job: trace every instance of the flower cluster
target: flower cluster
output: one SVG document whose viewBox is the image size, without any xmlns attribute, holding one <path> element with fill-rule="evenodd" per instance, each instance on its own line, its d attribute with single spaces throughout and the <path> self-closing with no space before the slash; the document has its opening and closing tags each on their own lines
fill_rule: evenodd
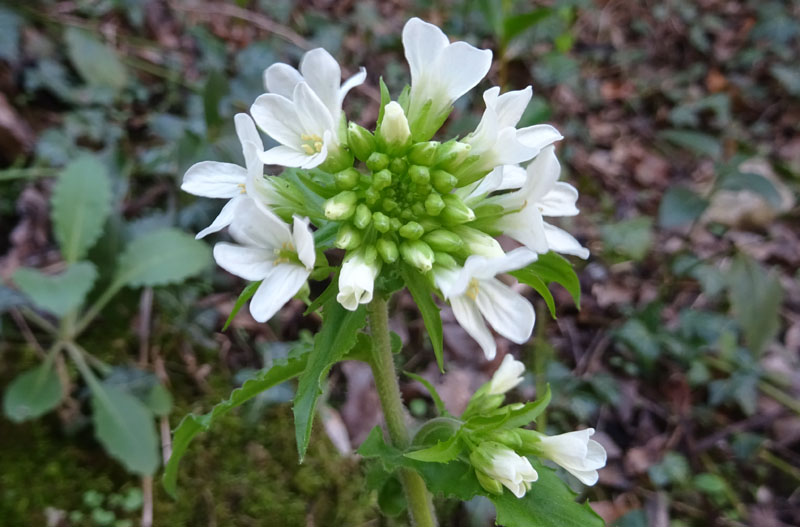
<svg viewBox="0 0 800 527">
<path fill-rule="evenodd" d="M 522 497 L 538 479 L 538 474 L 527 456 L 534 456 L 553 461 L 586 485 L 594 485 L 598 480 L 598 470 L 606 465 L 606 452 L 600 444 L 589 438 L 595 433 L 592 428 L 551 436 L 536 431 L 520 428 L 494 429 L 487 433 L 479 431 L 469 436 L 470 453 L 469 458 L 481 486 L 490 493 L 500 494 L 506 486 L 517 498 Z M 504 394 L 522 381 L 524 365 L 507 354 L 490 382 L 476 392 L 462 418 L 469 425 L 470 417 L 479 416 L 485 422 L 493 416 L 508 415 L 516 409 L 514 405 L 502 406 Z"/>
<path fill-rule="evenodd" d="M 236 243 L 218 243 L 213 253 L 219 265 L 238 276 L 261 283 L 249 306 L 255 320 L 266 321 L 303 287 L 309 276 L 321 277 L 338 270 L 329 265 L 324 252 L 335 247 L 345 251 L 338 277 L 338 302 L 349 311 L 371 301 L 379 277 L 399 276 L 401 268 L 422 274 L 451 306 L 458 321 L 491 359 L 495 355 L 496 344 L 488 325 L 516 344 L 529 339 L 536 318 L 530 302 L 496 277 L 500 274 L 524 268 L 549 250 L 586 258 L 589 252 L 566 232 L 546 222 L 544 218 L 576 215 L 577 190 L 559 180 L 560 168 L 552 145 L 563 137 L 549 124 L 516 128 L 531 97 L 531 88 L 503 93 L 496 86 L 484 92 L 485 111 L 476 129 L 465 137 L 441 141 L 432 139 L 451 112 L 453 102 L 477 85 L 489 70 L 492 54 L 460 41 L 453 43 L 435 26 L 414 18 L 404 26 L 402 38 L 411 73 L 411 85 L 393 102 L 386 91 L 374 132 L 346 119 L 341 106 L 346 93 L 366 80 L 365 69 L 342 83 L 340 66 L 323 48 L 307 52 L 298 69 L 278 63 L 264 71 L 265 93 L 256 99 L 248 114 L 237 114 L 235 122 L 245 161 L 244 167 L 228 163 L 201 162 L 187 170 L 182 188 L 195 195 L 229 199 L 218 216 L 198 237 L 227 228 Z M 503 233 L 521 246 L 506 253 L 495 238 Z M 256 126 L 279 144 L 266 150 Z M 286 167 L 280 175 L 264 175 L 265 164 Z"/>
</svg>

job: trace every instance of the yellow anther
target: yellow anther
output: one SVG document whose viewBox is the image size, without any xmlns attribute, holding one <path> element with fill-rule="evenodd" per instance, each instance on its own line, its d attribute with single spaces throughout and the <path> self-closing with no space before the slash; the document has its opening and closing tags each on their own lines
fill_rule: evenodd
<svg viewBox="0 0 800 527">
<path fill-rule="evenodd" d="M 237 188 L 238 187 L 241 194 L 246 194 L 246 186 L 244 183 L 241 183 L 237 184 Z"/>
<path fill-rule="evenodd" d="M 323 145 L 323 140 L 319 135 L 315 134 L 311 134 L 303 133 L 300 137 L 303 142 L 301 145 L 302 150 L 307 154 L 310 155 L 321 152 Z"/>
<path fill-rule="evenodd" d="M 472 278 L 469 283 L 466 293 L 467 296 L 474 301 L 476 299 L 479 292 L 479 284 L 478 279 Z"/>
<path fill-rule="evenodd" d="M 301 147 L 306 154 L 311 155 L 315 153 L 315 151 L 310 145 L 306 144 L 302 144 Z"/>
<path fill-rule="evenodd" d="M 314 147 L 317 152 L 321 152 L 323 144 L 321 141 L 315 141 L 314 143 Z"/>
</svg>

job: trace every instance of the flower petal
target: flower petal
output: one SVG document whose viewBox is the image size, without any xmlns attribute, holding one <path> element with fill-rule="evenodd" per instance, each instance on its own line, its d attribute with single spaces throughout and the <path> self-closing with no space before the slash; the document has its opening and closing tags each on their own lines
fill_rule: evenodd
<svg viewBox="0 0 800 527">
<path fill-rule="evenodd" d="M 527 176 L 525 184 L 520 191 L 521 195 L 529 202 L 538 204 L 541 199 L 551 191 L 559 177 L 561 168 L 553 146 L 548 146 L 544 148 L 528 166 L 526 170 Z"/>
<path fill-rule="evenodd" d="M 579 242 L 570 234 L 564 230 L 547 223 L 543 223 L 547 244 L 550 250 L 564 254 L 568 254 L 577 256 L 583 259 L 587 259 L 589 255 L 589 250 L 581 246 Z"/>
<path fill-rule="evenodd" d="M 301 218 L 295 214 L 293 224 L 292 235 L 297 253 L 300 260 L 305 266 L 308 271 L 313 270 L 316 256 L 313 235 L 309 228 L 309 222 L 308 218 Z"/>
<path fill-rule="evenodd" d="M 522 167 L 515 165 L 504 165 L 500 167 L 501 171 L 502 179 L 499 185 L 495 190 L 500 190 L 517 189 L 522 187 L 527 179 L 527 173 Z"/>
<path fill-rule="evenodd" d="M 560 216 L 573 216 L 580 213 L 576 206 L 576 202 L 578 198 L 578 191 L 570 184 L 563 182 L 556 182 L 552 189 L 537 202 L 540 208 L 543 216 L 557 217 Z"/>
<path fill-rule="evenodd" d="M 248 198 L 244 195 L 240 194 L 229 200 L 223 207 L 215 219 L 209 226 L 202 230 L 196 235 L 196 239 L 200 239 L 203 238 L 209 234 L 219 231 L 231 224 L 235 217 L 237 209 L 244 199 Z"/>
<path fill-rule="evenodd" d="M 274 316 L 276 312 L 293 297 L 307 280 L 309 273 L 303 267 L 293 264 L 280 264 L 273 267 L 272 271 L 264 280 L 257 290 L 250 303 L 250 313 L 257 322 L 265 322 Z"/>
<path fill-rule="evenodd" d="M 301 82 L 295 88 L 293 99 L 299 124 L 305 134 L 317 134 L 321 139 L 325 132 L 334 129 L 333 117 L 330 111 L 326 105 L 307 83 Z"/>
<path fill-rule="evenodd" d="M 464 295 L 461 295 L 450 298 L 450 302 L 455 318 L 462 327 L 482 348 L 487 360 L 492 360 L 496 354 L 496 343 L 494 338 L 485 323 L 483 319 L 476 303 Z"/>
<path fill-rule="evenodd" d="M 229 231 L 232 237 L 239 242 L 250 246 L 262 248 L 273 251 L 281 248 L 285 245 L 291 244 L 293 240 L 288 225 L 275 215 L 267 212 L 258 206 L 253 199 L 247 199 L 238 208 L 236 216 L 231 224 Z"/>
<path fill-rule="evenodd" d="M 237 113 L 234 117 L 235 129 L 240 142 L 244 145 L 249 142 L 256 146 L 258 149 L 263 150 L 263 143 L 261 137 L 258 132 L 252 118 L 247 113 Z"/>
<path fill-rule="evenodd" d="M 409 65 L 412 85 L 429 68 L 432 58 L 437 56 L 443 49 L 449 45 L 449 38 L 435 25 L 425 22 L 415 17 L 408 20 L 404 26 L 402 33 L 402 40 L 406 59 Z"/>
<path fill-rule="evenodd" d="M 185 173 L 181 187 L 183 191 L 199 196 L 215 198 L 231 198 L 240 194 L 242 189 L 241 185 L 245 184 L 247 176 L 246 170 L 240 166 L 230 163 L 224 163 L 212 161 L 204 161 L 192 165 Z"/>
<path fill-rule="evenodd" d="M 339 65 L 329 52 L 322 48 L 318 48 L 308 51 L 304 56 L 300 65 L 300 71 L 305 81 L 313 92 L 317 95 L 334 119 L 338 118 L 341 110 L 339 92 L 341 80 L 341 70 Z"/>
<path fill-rule="evenodd" d="M 456 42 L 443 49 L 437 58 L 432 68 L 451 102 L 459 98 L 478 84 L 488 72 L 491 65 L 492 55 L 491 50 L 481 50 L 464 42 Z M 433 56 L 430 50 L 427 50 L 428 56 Z"/>
<path fill-rule="evenodd" d="M 225 242 L 214 245 L 213 254 L 218 265 L 230 273 L 245 279 L 253 281 L 261 280 L 271 272 L 274 267 L 274 252 L 267 249 L 237 245 Z"/>
<path fill-rule="evenodd" d="M 295 103 L 291 100 L 280 95 L 269 93 L 258 97 L 251 107 L 250 112 L 258 127 L 281 144 L 300 150 L 302 142 L 301 135 L 306 132 L 298 118 L 298 114 Z"/>
<path fill-rule="evenodd" d="M 350 90 L 364 83 L 366 79 L 367 73 L 365 67 L 360 67 L 358 72 L 350 77 L 343 83 L 339 89 L 339 94 L 338 107 L 341 109 L 342 102 Z"/>
<path fill-rule="evenodd" d="M 583 470 L 572 468 L 563 467 L 585 485 L 592 486 L 596 484 L 599 479 L 599 473 L 595 470 Z"/>
<path fill-rule="evenodd" d="M 535 322 L 535 312 L 531 304 L 521 295 L 495 278 L 481 281 L 476 299 L 478 308 L 489 324 L 499 333 L 513 342 L 520 344 L 524 343 L 530 338 Z"/>
<path fill-rule="evenodd" d="M 288 146 L 280 145 L 257 154 L 261 162 L 268 165 L 279 165 L 287 167 L 302 167 L 307 164 L 312 156 L 310 156 L 301 151 Z"/>
<path fill-rule="evenodd" d="M 532 87 L 529 86 L 522 90 L 510 91 L 498 96 L 495 103 L 495 110 L 498 121 L 497 123 L 499 128 L 511 127 L 515 127 L 521 118 L 526 108 L 532 97 Z"/>
<path fill-rule="evenodd" d="M 295 86 L 304 79 L 302 76 L 295 68 L 287 64 L 281 63 L 277 63 L 272 65 L 264 71 L 263 77 L 265 87 L 267 91 L 291 99 Z"/>
<path fill-rule="evenodd" d="M 543 124 L 539 124 L 517 130 L 517 139 L 527 146 L 538 149 L 541 149 L 564 138 L 553 126 Z"/>
</svg>

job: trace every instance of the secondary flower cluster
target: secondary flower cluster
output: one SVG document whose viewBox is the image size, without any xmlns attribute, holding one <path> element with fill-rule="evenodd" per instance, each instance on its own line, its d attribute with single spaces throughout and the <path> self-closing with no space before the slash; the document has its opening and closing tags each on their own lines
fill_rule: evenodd
<svg viewBox="0 0 800 527">
<path fill-rule="evenodd" d="M 551 436 L 532 430 L 521 428 L 511 428 L 493 431 L 485 435 L 472 438 L 469 442 L 471 450 L 469 456 L 479 482 L 484 489 L 495 494 L 501 494 L 505 485 L 517 498 L 523 496 L 539 478 L 538 474 L 526 456 L 534 456 L 553 461 L 586 485 L 594 485 L 598 480 L 598 470 L 606 465 L 606 452 L 600 444 L 590 438 L 594 433 L 594 429 L 587 429 Z M 462 419 L 467 420 L 473 416 L 478 415 L 485 419 L 504 410 L 501 406 L 505 393 L 521 382 L 525 366 L 507 354 L 490 382 L 483 386 L 473 397 Z"/>
<path fill-rule="evenodd" d="M 486 108 L 478 127 L 465 137 L 441 142 L 432 139 L 451 112 L 454 101 L 476 86 L 489 70 L 492 54 L 463 42 L 451 43 L 438 27 L 414 18 L 404 26 L 402 38 L 412 82 L 395 101 L 384 100 L 374 133 L 346 119 L 341 106 L 346 93 L 366 79 L 365 69 L 342 83 L 340 66 L 328 52 L 317 48 L 305 54 L 298 69 L 282 63 L 271 65 L 264 73 L 266 93 L 257 98 L 248 114 L 236 114 L 235 121 L 244 156 L 244 167 L 228 163 L 201 162 L 187 170 L 182 188 L 196 195 L 229 199 L 219 215 L 198 237 L 227 228 L 237 244 L 217 243 L 213 254 L 221 267 L 248 280 L 262 281 L 249 306 L 255 320 L 265 321 L 300 290 L 315 270 L 325 277 L 331 270 L 323 251 L 335 247 L 346 251 L 338 274 L 338 302 L 351 311 L 371 301 L 379 275 L 394 276 L 402 265 L 422 273 L 450 304 L 459 322 L 491 359 L 497 346 L 487 323 L 505 337 L 520 344 L 530 338 L 535 318 L 530 302 L 498 279 L 496 275 L 525 267 L 550 250 L 586 258 L 589 252 L 566 232 L 546 222 L 543 218 L 576 215 L 577 190 L 559 180 L 560 168 L 552 145 L 562 136 L 549 124 L 516 128 L 531 97 L 531 88 L 502 94 L 496 86 L 483 93 Z M 501 233 L 517 241 L 522 246 L 506 253 L 496 239 Z M 287 167 L 280 176 L 264 176 L 264 164 Z M 279 143 L 265 150 L 256 126 Z"/>
</svg>

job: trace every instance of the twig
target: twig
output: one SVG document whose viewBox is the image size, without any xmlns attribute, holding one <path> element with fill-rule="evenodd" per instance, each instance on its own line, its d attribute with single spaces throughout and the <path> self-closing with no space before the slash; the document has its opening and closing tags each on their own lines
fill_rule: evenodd
<svg viewBox="0 0 800 527">
<path fill-rule="evenodd" d="M 153 521 L 153 481 L 152 476 L 142 476 L 142 489 L 143 501 L 142 512 L 141 527 L 152 527 Z"/>
</svg>

